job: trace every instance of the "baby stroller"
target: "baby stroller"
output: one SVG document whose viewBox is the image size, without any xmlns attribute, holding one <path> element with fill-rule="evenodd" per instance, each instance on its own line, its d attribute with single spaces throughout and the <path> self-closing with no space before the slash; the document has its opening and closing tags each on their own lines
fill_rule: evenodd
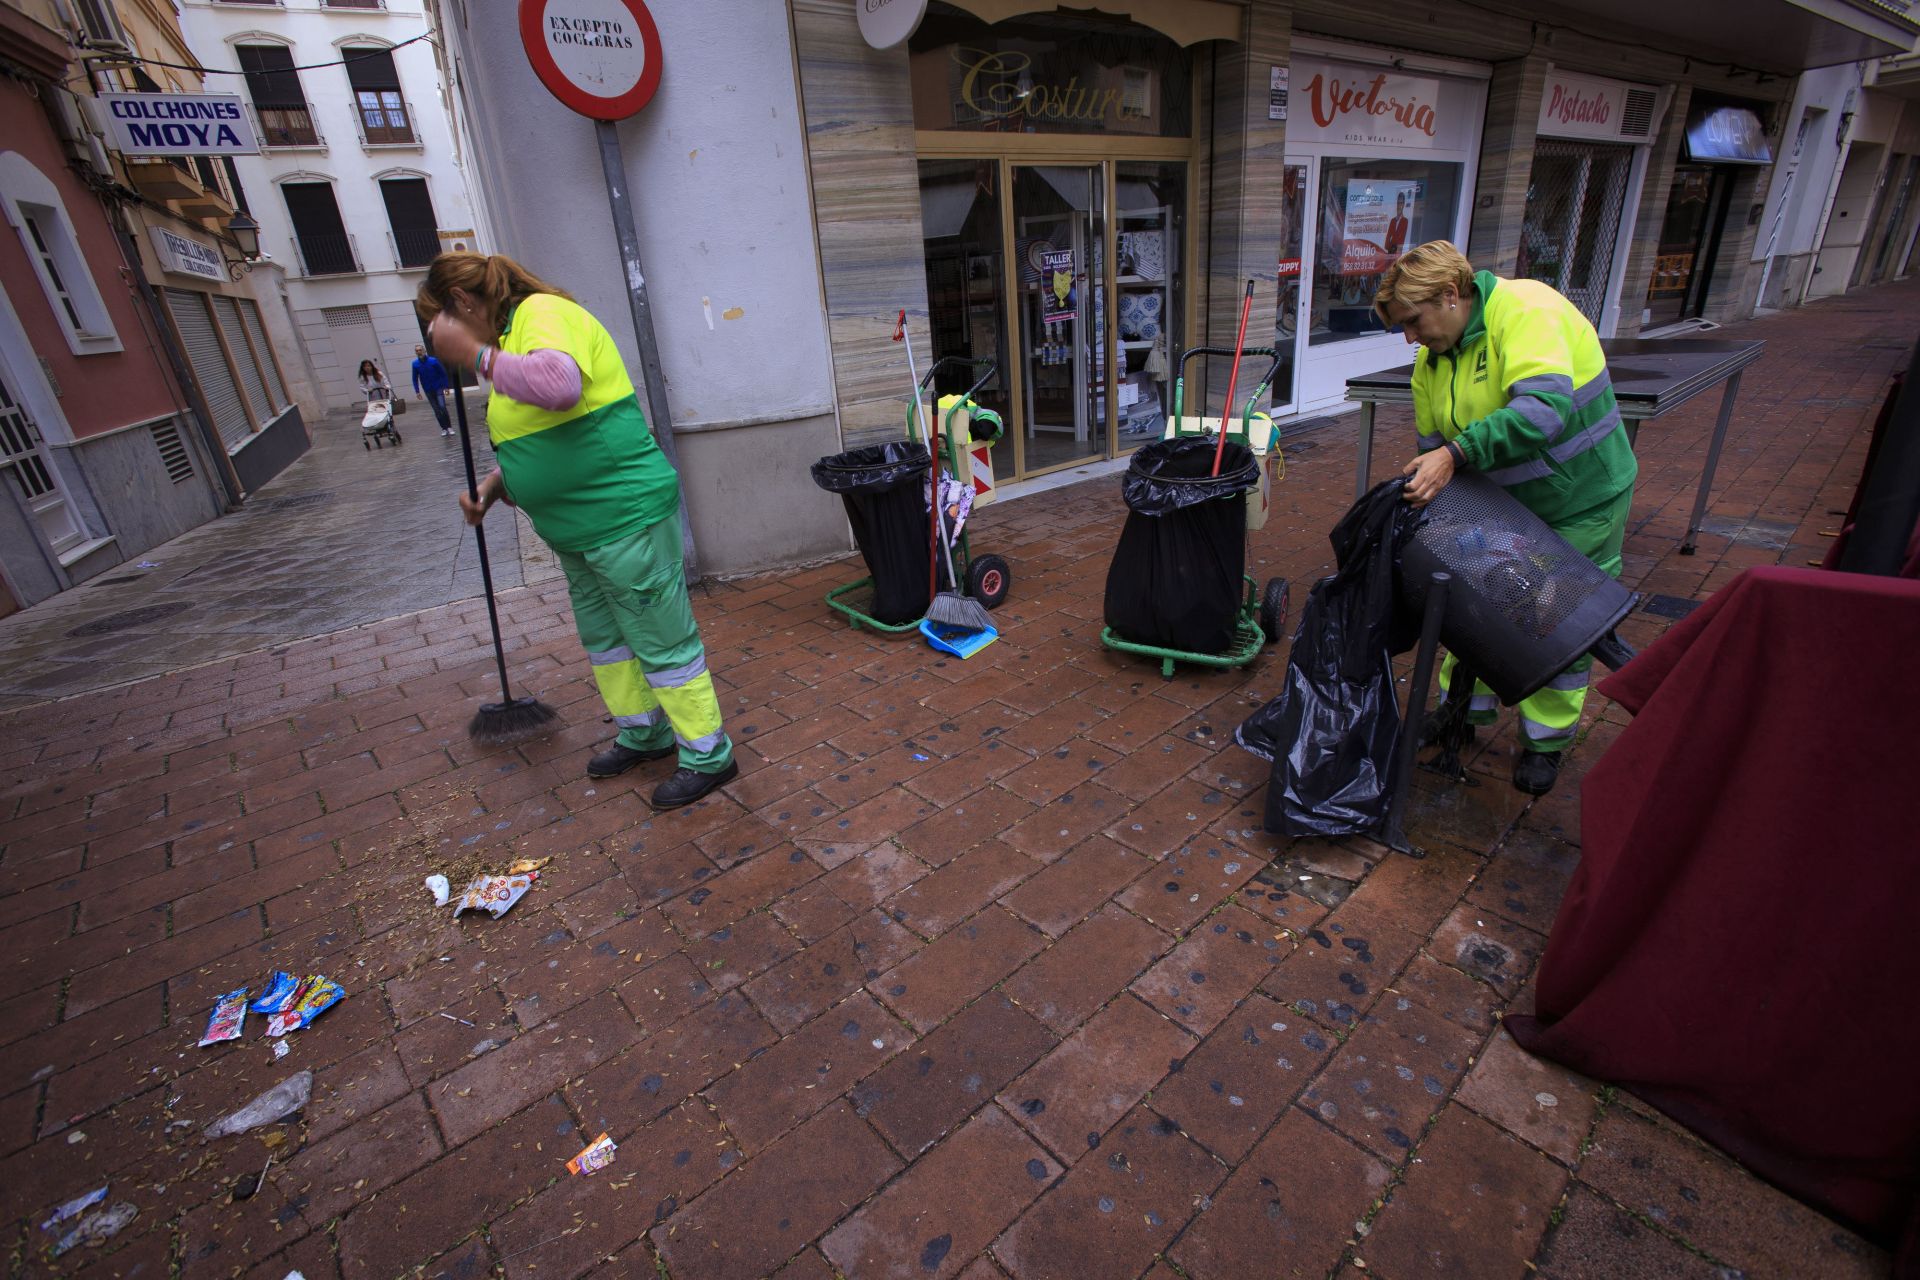
<svg viewBox="0 0 1920 1280">
<path fill-rule="evenodd" d="M 372 388 L 367 392 L 368 406 L 361 425 L 363 448 L 369 450 L 382 446 L 383 439 L 389 439 L 397 446 L 403 443 L 401 436 L 394 425 L 393 394 L 389 387 L 380 386 Z"/>
</svg>

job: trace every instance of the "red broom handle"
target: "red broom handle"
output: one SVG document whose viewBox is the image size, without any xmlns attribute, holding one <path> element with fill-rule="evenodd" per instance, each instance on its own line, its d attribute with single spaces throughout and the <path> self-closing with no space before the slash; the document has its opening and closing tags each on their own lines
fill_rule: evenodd
<svg viewBox="0 0 1920 1280">
<path fill-rule="evenodd" d="M 1251 278 L 1247 283 L 1226 395 L 1219 438 L 1211 473 L 1215 477 L 1219 476 L 1233 405 L 1233 396 L 1253 298 L 1255 283 Z"/>
</svg>

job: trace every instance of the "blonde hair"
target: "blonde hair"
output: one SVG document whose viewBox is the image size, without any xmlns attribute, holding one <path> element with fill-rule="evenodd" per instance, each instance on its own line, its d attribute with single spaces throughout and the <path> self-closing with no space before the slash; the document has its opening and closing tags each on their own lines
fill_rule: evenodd
<svg viewBox="0 0 1920 1280">
<path fill-rule="evenodd" d="M 511 309 L 527 297 L 536 294 L 550 294 L 571 300 L 566 292 L 542 280 L 509 257 L 456 250 L 438 255 L 429 266 L 427 278 L 416 293 L 415 309 L 422 322 L 427 323 L 451 306 L 453 289 L 466 289 L 487 311 L 492 332 L 502 332 Z"/>
<path fill-rule="evenodd" d="M 1435 240 L 1419 245 L 1403 254 L 1383 273 L 1373 301 L 1374 312 L 1388 329 L 1397 327 L 1387 312 L 1394 303 L 1413 306 L 1437 298 L 1451 285 L 1462 298 L 1471 298 L 1473 284 L 1473 268 L 1464 254 L 1448 240 Z"/>
</svg>

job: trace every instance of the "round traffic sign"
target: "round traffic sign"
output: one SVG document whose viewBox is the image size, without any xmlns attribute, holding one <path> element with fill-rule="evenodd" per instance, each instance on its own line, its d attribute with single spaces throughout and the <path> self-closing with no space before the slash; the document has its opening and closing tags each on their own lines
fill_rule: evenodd
<svg viewBox="0 0 1920 1280">
<path fill-rule="evenodd" d="M 656 93 L 662 73 L 662 50 L 658 29 L 643 0 L 520 0 L 519 20 L 522 42 L 537 77 L 560 102 L 582 115 L 601 120 L 619 120 L 638 113 Z"/>
</svg>

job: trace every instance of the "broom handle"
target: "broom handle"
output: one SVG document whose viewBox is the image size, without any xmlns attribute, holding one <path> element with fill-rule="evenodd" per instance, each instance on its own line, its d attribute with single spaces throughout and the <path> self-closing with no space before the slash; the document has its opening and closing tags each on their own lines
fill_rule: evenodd
<svg viewBox="0 0 1920 1280">
<path fill-rule="evenodd" d="M 504 652 L 497 612 L 483 527 L 476 522 L 474 530 L 503 703 L 512 703 L 504 657 Z M 477 489 L 476 470 L 470 442 L 468 421 L 464 403 L 461 371 L 456 363 L 449 371 L 452 379 L 455 411 L 458 421 L 462 452 L 471 500 L 477 507 L 480 501 Z"/>
<path fill-rule="evenodd" d="M 1251 278 L 1246 285 L 1243 305 L 1225 399 L 1219 439 L 1211 473 L 1215 477 L 1219 476 L 1233 404 L 1233 396 L 1246 333 L 1255 286 L 1255 282 Z"/>
<path fill-rule="evenodd" d="M 938 461 L 933 438 L 930 434 L 921 400 L 920 387 L 911 346 L 911 339 L 906 330 L 906 311 L 903 307 L 898 313 L 893 340 L 905 343 L 914 403 L 914 417 L 930 456 L 929 486 L 930 514 L 934 517 L 930 527 L 929 565 L 929 600 L 938 594 L 938 563 L 941 535 L 938 519 L 939 494 Z"/>
</svg>

